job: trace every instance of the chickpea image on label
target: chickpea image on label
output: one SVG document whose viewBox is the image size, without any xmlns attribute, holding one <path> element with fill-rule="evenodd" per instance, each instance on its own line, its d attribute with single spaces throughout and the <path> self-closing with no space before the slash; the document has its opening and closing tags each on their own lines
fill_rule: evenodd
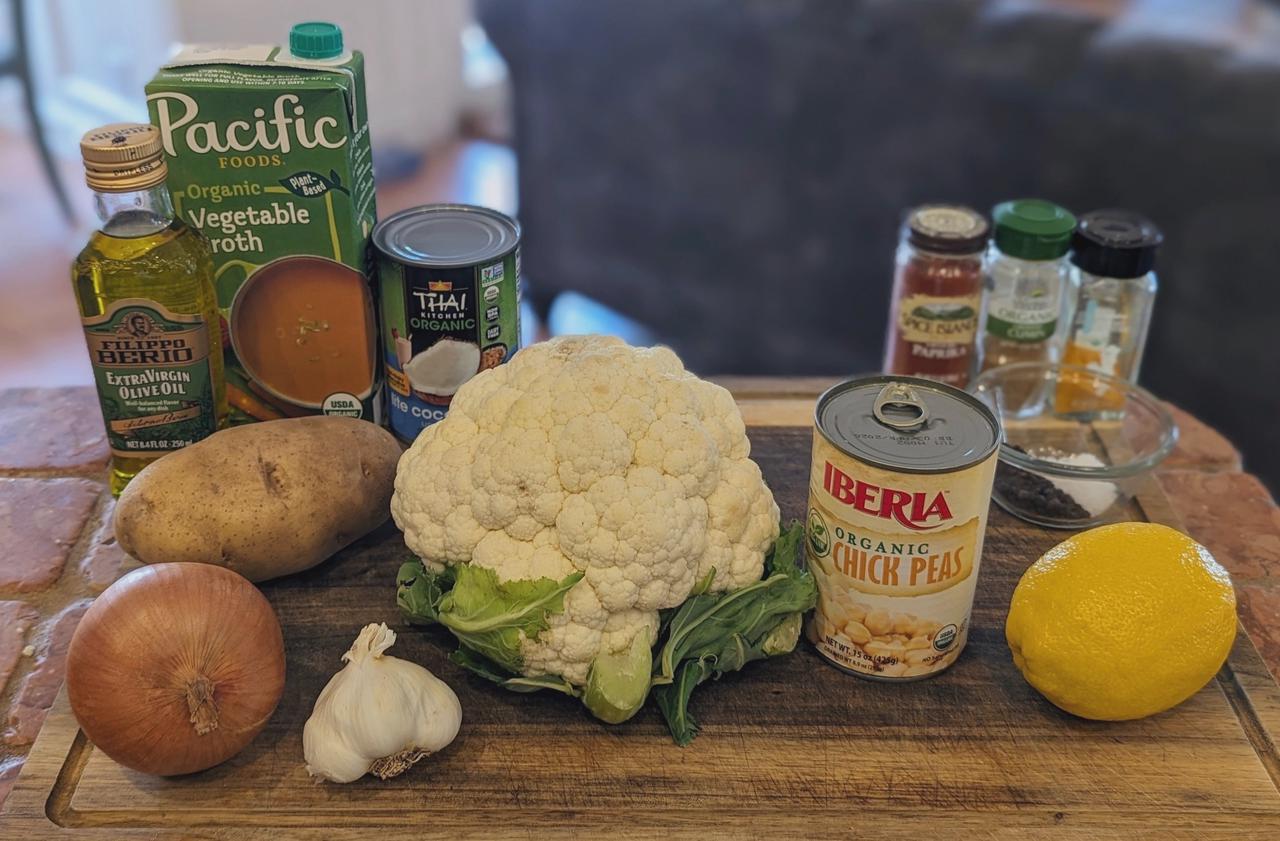
<svg viewBox="0 0 1280 841">
<path fill-rule="evenodd" d="M 949 664 L 959 652 L 958 646 L 941 653 L 933 648 L 934 638 L 943 627 L 942 623 L 907 613 L 889 611 L 853 601 L 848 589 L 832 594 L 822 594 L 821 611 L 815 615 L 810 625 L 810 640 L 815 643 L 826 641 L 860 667 L 888 677 L 906 677 L 928 674 Z"/>
</svg>

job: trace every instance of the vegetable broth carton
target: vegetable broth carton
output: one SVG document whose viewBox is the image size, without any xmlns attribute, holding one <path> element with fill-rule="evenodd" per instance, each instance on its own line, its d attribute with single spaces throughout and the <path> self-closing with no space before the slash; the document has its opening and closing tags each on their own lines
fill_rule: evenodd
<svg viewBox="0 0 1280 841">
<path fill-rule="evenodd" d="M 160 131 L 169 170 L 168 183 L 177 213 L 211 240 L 226 362 L 232 423 L 303 414 L 339 414 L 380 421 L 380 381 L 375 363 L 377 333 L 367 245 L 377 215 L 366 104 L 363 55 L 345 50 L 337 26 L 313 23 L 294 26 L 288 46 L 196 46 L 185 49 L 160 69 L 146 88 L 150 118 Z"/>
</svg>

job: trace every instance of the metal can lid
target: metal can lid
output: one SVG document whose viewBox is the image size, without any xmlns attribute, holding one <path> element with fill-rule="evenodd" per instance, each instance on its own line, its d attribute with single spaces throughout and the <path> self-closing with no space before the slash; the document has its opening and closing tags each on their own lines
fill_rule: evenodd
<svg viewBox="0 0 1280 841">
<path fill-rule="evenodd" d="M 988 221 L 977 211 L 965 206 L 934 204 L 917 207 L 911 211 L 906 219 L 907 238 L 913 246 L 928 251 L 946 254 L 977 254 L 985 248 L 989 233 Z"/>
<path fill-rule="evenodd" d="M 455 268 L 469 266 L 504 257 L 519 244 L 521 233 L 519 224 L 508 216 L 488 208 L 461 204 L 435 204 L 406 209 L 382 220 L 375 226 L 372 236 L 375 246 L 383 253 L 401 262 L 432 268 Z"/>
<path fill-rule="evenodd" d="M 92 189 L 102 192 L 131 192 L 150 188 L 164 182 L 167 174 L 159 129 L 149 124 L 139 123 L 113 123 L 87 132 L 81 137 L 80 146 L 86 174 L 86 182 Z"/>
<path fill-rule="evenodd" d="M 1001 438 L 1000 424 L 990 409 L 972 396 L 952 387 L 921 378 L 901 376 L 875 376 L 846 381 L 830 388 L 819 399 L 815 413 L 816 426 L 831 443 L 850 456 L 874 467 L 908 473 L 945 473 L 960 470 L 984 461 L 996 451 Z"/>
</svg>

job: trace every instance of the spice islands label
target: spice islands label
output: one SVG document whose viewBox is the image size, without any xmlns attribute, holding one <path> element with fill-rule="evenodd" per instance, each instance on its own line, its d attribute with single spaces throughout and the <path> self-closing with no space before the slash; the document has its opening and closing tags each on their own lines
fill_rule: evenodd
<svg viewBox="0 0 1280 841">
<path fill-rule="evenodd" d="M 103 315 L 82 319 L 88 348 L 107 431 L 109 444 L 114 455 L 126 458 L 149 458 L 184 447 L 216 431 L 216 414 L 210 362 L 209 329 L 200 314 L 176 314 L 154 301 L 134 298 L 117 301 Z"/>
<path fill-rule="evenodd" d="M 978 325 L 978 317 L 981 301 L 981 295 L 950 297 L 922 295 L 909 295 L 902 300 L 899 309 L 899 325 L 901 337 L 907 342 L 919 344 L 968 344 L 973 341 Z"/>
</svg>

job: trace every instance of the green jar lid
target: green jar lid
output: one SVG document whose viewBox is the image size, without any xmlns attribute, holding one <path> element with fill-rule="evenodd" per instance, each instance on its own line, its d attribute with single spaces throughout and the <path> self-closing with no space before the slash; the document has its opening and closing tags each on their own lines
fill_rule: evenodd
<svg viewBox="0 0 1280 841">
<path fill-rule="evenodd" d="M 1076 219 L 1069 211 L 1051 202 L 1038 199 L 1020 199 L 999 203 L 993 210 L 995 244 L 1002 253 L 1017 258 L 1028 260 L 1050 260 L 1062 257 L 1069 251 L 1072 235 L 1076 227 Z"/>
<path fill-rule="evenodd" d="M 289 35 L 289 47 L 292 54 L 300 58 L 309 59 L 325 59 L 337 57 L 342 54 L 344 48 L 342 30 L 334 23 L 313 21 L 295 24 L 291 29 Z"/>
</svg>

